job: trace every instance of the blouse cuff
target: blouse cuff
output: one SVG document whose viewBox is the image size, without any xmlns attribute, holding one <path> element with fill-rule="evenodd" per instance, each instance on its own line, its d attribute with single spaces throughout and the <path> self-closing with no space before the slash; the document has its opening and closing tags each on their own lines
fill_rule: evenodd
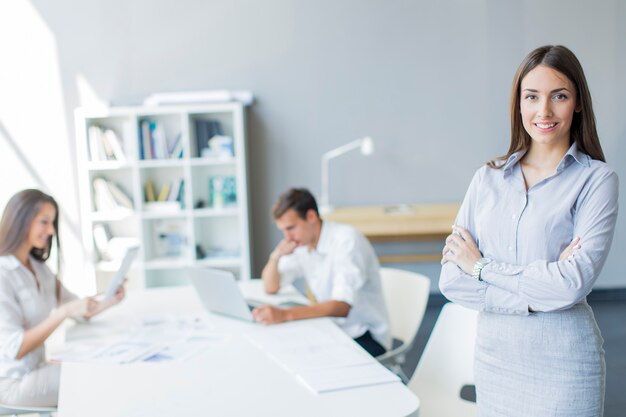
<svg viewBox="0 0 626 417">
<path fill-rule="evenodd" d="M 24 337 L 24 330 L 15 331 L 15 332 L 8 336 L 1 350 L 2 356 L 5 360 L 16 360 L 19 350 L 22 345 Z"/>
</svg>

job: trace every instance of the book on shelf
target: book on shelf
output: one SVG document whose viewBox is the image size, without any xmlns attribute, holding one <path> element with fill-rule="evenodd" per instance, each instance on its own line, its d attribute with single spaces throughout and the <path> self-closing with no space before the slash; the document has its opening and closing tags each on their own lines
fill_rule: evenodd
<svg viewBox="0 0 626 417">
<path fill-rule="evenodd" d="M 100 212 L 113 211 L 121 209 L 133 210 L 133 204 L 132 200 L 124 190 L 118 185 L 113 182 L 101 177 L 93 178 L 92 184 L 94 193 L 94 204 L 95 210 Z"/>
<path fill-rule="evenodd" d="M 151 140 L 150 125 L 150 120 L 142 120 L 140 124 L 139 135 L 140 155 L 141 159 L 145 160 L 149 160 L 153 159 Z"/>
<path fill-rule="evenodd" d="M 120 162 L 125 162 L 126 158 L 125 153 L 123 149 L 123 143 L 117 135 L 112 129 L 106 129 L 103 134 L 103 138 L 108 145 L 111 151 L 111 153 L 114 159 Z"/>
<path fill-rule="evenodd" d="M 97 161 L 114 160 L 122 162 L 126 161 L 126 157 L 123 148 L 123 142 L 118 136 L 113 129 L 108 128 L 106 129 L 96 125 L 91 125 L 88 130 L 88 139 L 89 156 L 91 161 Z"/>
<path fill-rule="evenodd" d="M 152 202 L 156 201 L 156 196 L 155 192 L 154 183 L 151 181 L 147 181 L 145 184 L 145 201 L 148 202 Z"/>
<path fill-rule="evenodd" d="M 162 185 L 157 196 L 155 193 L 155 187 L 152 181 L 146 181 L 145 186 L 145 207 L 151 210 L 156 210 L 160 207 L 166 208 L 167 210 L 171 210 L 174 205 L 172 204 L 150 204 L 153 203 L 175 202 L 178 209 L 182 208 L 184 201 L 184 181 L 182 177 L 171 182 L 167 182 Z"/>
<path fill-rule="evenodd" d="M 142 160 L 161 159 L 177 159 L 182 157 L 183 150 L 182 137 L 181 133 L 176 134 L 171 141 L 168 141 L 165 129 L 162 122 L 145 119 L 140 122 L 139 134 L 140 156 Z"/>
<path fill-rule="evenodd" d="M 156 200 L 160 202 L 167 201 L 170 193 L 171 183 L 167 182 L 162 185 L 162 186 L 158 196 Z"/>
<path fill-rule="evenodd" d="M 179 199 L 184 180 L 182 178 L 177 180 L 173 181 L 169 195 L 167 199 L 167 201 L 179 201 Z"/>
<path fill-rule="evenodd" d="M 181 159 L 183 156 L 183 149 L 182 134 L 180 133 L 176 135 L 173 141 L 169 147 L 168 145 L 168 152 L 169 158 L 174 159 Z"/>
<path fill-rule="evenodd" d="M 237 197 L 236 178 L 233 176 L 226 176 L 218 175 L 209 177 L 209 206 L 213 208 L 221 208 L 229 206 L 235 206 L 237 203 Z"/>
<path fill-rule="evenodd" d="M 109 190 L 118 206 L 121 206 L 133 210 L 133 205 L 132 200 L 128 196 L 116 183 L 109 181 L 106 182 Z"/>
<path fill-rule="evenodd" d="M 169 157 L 168 152 L 167 140 L 163 126 L 159 123 L 151 123 L 151 130 L 152 146 L 153 152 L 155 159 L 164 159 Z"/>
</svg>

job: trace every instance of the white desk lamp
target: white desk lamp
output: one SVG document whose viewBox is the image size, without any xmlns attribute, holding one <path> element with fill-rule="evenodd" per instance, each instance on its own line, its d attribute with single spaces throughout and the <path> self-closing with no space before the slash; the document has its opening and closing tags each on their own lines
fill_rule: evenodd
<svg viewBox="0 0 626 417">
<path fill-rule="evenodd" d="M 374 143 L 371 137 L 365 137 L 353 141 L 324 153 L 322 156 L 322 170 L 321 175 L 322 181 L 321 196 L 319 209 L 321 214 L 332 212 L 333 208 L 329 203 L 329 162 L 330 160 L 348 152 L 360 148 L 362 155 L 371 155 L 374 151 Z"/>
</svg>

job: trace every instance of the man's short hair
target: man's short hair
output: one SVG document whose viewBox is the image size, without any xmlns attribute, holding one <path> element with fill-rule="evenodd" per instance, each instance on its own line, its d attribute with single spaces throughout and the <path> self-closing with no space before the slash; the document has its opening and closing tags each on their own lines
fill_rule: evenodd
<svg viewBox="0 0 626 417">
<path fill-rule="evenodd" d="M 315 199 L 308 189 L 302 188 L 292 188 L 282 193 L 272 208 L 272 214 L 274 219 L 276 220 L 283 216 L 288 210 L 292 209 L 297 213 L 300 218 L 305 219 L 308 211 L 313 209 L 318 217 L 319 217 L 318 207 Z"/>
</svg>

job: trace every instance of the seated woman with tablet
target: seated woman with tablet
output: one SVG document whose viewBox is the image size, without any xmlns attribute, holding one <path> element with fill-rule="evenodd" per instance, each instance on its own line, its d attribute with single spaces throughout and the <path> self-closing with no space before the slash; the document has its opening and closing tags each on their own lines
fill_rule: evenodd
<svg viewBox="0 0 626 417">
<path fill-rule="evenodd" d="M 65 288 L 58 277 L 49 269 L 45 262 L 49 258 L 55 241 L 57 264 L 61 258 L 58 231 L 58 205 L 52 197 L 38 190 L 28 189 L 17 193 L 8 202 L 0 221 L 0 402 L 8 405 L 57 406 L 61 364 L 45 362 L 44 342 L 66 318 L 89 319 L 122 300 L 125 294 L 122 284 L 117 288 L 113 297 L 99 301 L 92 297 L 80 299 Z"/>
</svg>

